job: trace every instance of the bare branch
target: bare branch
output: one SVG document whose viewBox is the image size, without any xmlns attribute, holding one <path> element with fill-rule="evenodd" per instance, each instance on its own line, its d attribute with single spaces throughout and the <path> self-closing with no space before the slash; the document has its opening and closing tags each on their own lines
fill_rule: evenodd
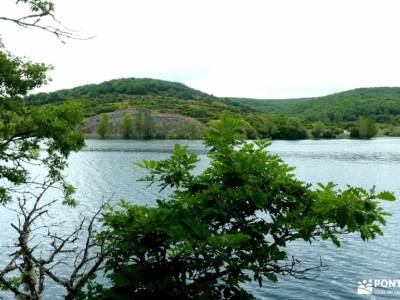
<svg viewBox="0 0 400 300">
<path fill-rule="evenodd" d="M 104 242 L 98 243 L 95 239 L 96 235 L 95 224 L 104 207 L 102 205 L 87 222 L 85 218 L 81 219 L 70 233 L 64 236 L 51 231 L 51 228 L 58 227 L 61 223 L 54 223 L 48 224 L 45 217 L 57 200 L 45 200 L 46 193 L 51 189 L 56 189 L 59 182 L 45 178 L 41 185 L 35 187 L 37 194 L 32 189 L 19 194 L 23 195 L 18 198 L 17 208 L 11 210 L 17 213 L 18 224 L 12 223 L 11 226 L 17 231 L 18 239 L 15 245 L 17 250 L 10 256 L 10 260 L 4 269 L 0 271 L 0 283 L 17 297 L 26 296 L 30 299 L 40 299 L 45 289 L 46 279 L 50 279 L 58 285 L 65 289 L 67 299 L 74 299 L 97 271 L 103 268 L 107 253 L 104 246 Z M 5 276 L 11 272 L 18 272 L 23 283 L 21 287 L 13 285 L 12 281 Z M 71 275 L 65 277 L 58 275 L 55 268 L 60 265 L 65 265 Z M 48 231 L 43 235 L 38 243 L 32 233 L 40 228 Z M 84 232 L 86 236 L 83 244 L 80 240 Z M 42 225 L 36 226 L 37 221 L 41 219 Z M 42 241 L 47 239 L 51 242 L 47 244 Z"/>
<path fill-rule="evenodd" d="M 95 37 L 94 36 L 84 37 L 80 36 L 76 31 L 66 28 L 51 15 L 42 13 L 44 14 L 35 14 L 19 18 L 12 18 L 0 16 L 0 20 L 12 22 L 19 26 L 26 28 L 32 28 L 42 30 L 51 34 L 55 36 L 63 43 L 65 43 L 65 39 L 84 40 L 89 40 Z M 52 21 L 56 23 L 56 25 L 46 25 L 42 24 L 42 19 L 46 17 L 51 17 Z"/>
</svg>

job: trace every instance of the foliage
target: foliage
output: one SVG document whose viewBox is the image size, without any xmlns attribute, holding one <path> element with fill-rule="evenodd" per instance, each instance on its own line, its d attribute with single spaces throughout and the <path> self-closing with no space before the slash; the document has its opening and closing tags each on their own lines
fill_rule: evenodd
<svg viewBox="0 0 400 300">
<path fill-rule="evenodd" d="M 56 106 L 46 105 L 39 107 L 27 108 L 21 100 L 29 91 L 46 83 L 47 79 L 45 73 L 48 69 L 46 65 L 29 62 L 13 56 L 4 50 L 0 48 L 0 63 L 1 67 L 0 78 L 0 177 L 4 182 L 0 185 L 0 203 L 4 203 L 10 200 L 9 190 L 28 181 L 32 180 L 26 166 L 31 163 L 39 163 L 47 167 L 52 178 L 56 180 L 61 180 L 61 171 L 66 165 L 68 156 L 71 152 L 81 149 L 84 145 L 84 136 L 76 131 L 77 126 L 82 122 L 82 106 L 76 102 L 67 102 Z M 72 187 L 64 182 L 64 191 L 71 204 L 70 197 L 73 191 Z M 40 149 L 45 151 L 40 153 Z"/>
<path fill-rule="evenodd" d="M 228 102 L 246 106 L 257 111 L 301 117 L 311 121 L 321 121 L 325 123 L 331 122 L 335 123 L 355 121 L 360 117 L 367 114 L 374 118 L 378 123 L 394 123 L 399 121 L 398 116 L 400 113 L 400 88 L 396 87 L 385 87 L 381 88 L 361 88 L 334 94 L 322 97 L 274 100 L 267 100 L 236 98 L 225 99 Z"/>
<path fill-rule="evenodd" d="M 138 137 L 141 137 L 142 135 L 143 127 L 142 122 L 143 124 L 143 113 L 140 111 L 138 111 L 135 116 L 134 125 L 135 129 L 135 133 L 136 131 Z"/>
<path fill-rule="evenodd" d="M 388 136 L 395 137 L 400 137 L 400 127 L 394 127 L 396 128 L 392 128 L 387 134 Z"/>
<path fill-rule="evenodd" d="M 156 128 L 154 120 L 152 114 L 152 112 L 148 110 L 140 110 L 136 112 L 135 116 L 134 125 L 133 125 L 135 132 L 135 136 L 136 138 L 145 139 L 150 139 L 164 133 L 160 133 L 161 128 Z"/>
<path fill-rule="evenodd" d="M 329 128 L 327 128 L 322 122 L 318 122 L 313 125 L 313 128 L 311 132 L 312 137 L 316 139 L 323 138 L 327 139 L 334 138 L 336 137 L 334 131 Z"/>
<path fill-rule="evenodd" d="M 174 129 L 172 133 L 169 137 L 171 139 L 184 139 L 186 138 L 186 134 L 185 130 L 182 125 L 181 123 L 177 123 L 177 124 Z"/>
<path fill-rule="evenodd" d="M 200 139 L 202 136 L 202 131 L 198 126 L 194 120 L 191 120 L 187 126 L 183 126 L 182 123 L 178 122 L 175 127 L 171 134 L 167 138 L 174 139 Z"/>
<path fill-rule="evenodd" d="M 133 134 L 133 120 L 130 114 L 129 113 L 125 113 L 122 120 L 121 128 L 122 134 L 124 138 L 131 138 Z"/>
<path fill-rule="evenodd" d="M 146 110 L 143 115 L 143 137 L 146 139 L 151 139 L 153 135 L 154 131 L 154 121 L 150 111 Z"/>
<path fill-rule="evenodd" d="M 27 102 L 34 105 L 46 103 L 62 102 L 68 99 L 80 99 L 85 105 L 86 116 L 90 116 L 127 109 L 131 109 L 164 113 L 178 114 L 194 118 L 204 124 L 218 119 L 221 112 L 229 112 L 249 122 L 248 138 L 258 137 L 276 139 L 303 139 L 309 136 L 316 138 L 334 138 L 339 135 L 345 130 L 351 130 L 357 120 L 364 115 L 370 115 L 377 123 L 398 126 L 400 119 L 400 88 L 376 88 L 358 89 L 317 98 L 288 99 L 276 100 L 262 100 L 239 98 L 218 98 L 190 88 L 180 83 L 144 78 L 128 78 L 108 81 L 100 84 L 87 85 L 57 92 L 36 94 L 28 97 Z M 313 135 L 312 131 L 322 124 L 326 128 L 318 134 L 316 130 Z M 151 133 L 152 137 L 168 134 L 158 132 Z M 169 137 L 183 136 L 179 131 Z M 357 129 L 352 129 L 355 134 Z"/>
<path fill-rule="evenodd" d="M 254 297 L 243 288 L 243 283 L 254 280 L 262 285 L 265 280 L 277 281 L 277 274 L 299 275 L 307 271 L 300 269 L 295 260 L 289 260 L 285 248 L 288 242 L 301 239 L 310 243 L 319 239 L 331 240 L 335 245 L 340 246 L 339 235 L 347 233 L 358 233 L 364 241 L 382 234 L 380 226 L 385 224 L 386 214 L 379 205 L 379 199 L 393 201 L 395 196 L 388 192 L 379 193 L 349 186 L 342 191 L 332 183 L 312 189 L 310 184 L 297 180 L 292 173 L 292 169 L 277 156 L 266 152 L 269 143 L 261 140 L 247 144 L 243 139 L 243 121 L 224 114 L 219 122 L 214 123 L 206 135 L 205 144 L 208 148 L 210 166 L 198 175 L 193 174 L 198 158 L 185 147 L 177 145 L 171 158 L 161 161 L 145 161 L 142 165 L 150 174 L 143 179 L 159 185 L 161 189 L 172 188 L 173 192 L 169 199 L 159 200 L 156 208 L 130 204 L 122 201 L 119 208 L 109 208 L 104 215 L 103 231 L 98 240 L 107 242 L 110 256 L 106 264 L 106 273 L 111 282 L 110 286 L 91 286 L 89 297 L 101 299 L 249 299 Z"/>
<path fill-rule="evenodd" d="M 74 188 L 65 181 L 61 171 L 66 167 L 68 157 L 71 152 L 80 150 L 84 145 L 84 136 L 76 130 L 83 118 L 83 107 L 79 102 L 68 101 L 58 105 L 44 105 L 40 107 L 27 107 L 22 99 L 31 91 L 48 82 L 46 72 L 50 67 L 13 56 L 0 45 L 0 205 L 6 205 L 15 200 L 8 209 L 16 214 L 17 222 L 10 225 L 16 232 L 15 243 L 3 251 L 2 263 L 6 264 L 0 268 L 0 290 L 13 293 L 16 299 L 41 299 L 44 290 L 46 277 L 65 287 L 67 291 L 66 299 L 75 299 L 82 288 L 99 268 L 104 258 L 103 252 L 98 251 L 94 257 L 88 253 L 92 247 L 102 248 L 93 242 L 93 227 L 94 217 L 88 227 L 86 240 L 83 247 L 71 245 L 78 242 L 83 224 L 68 237 L 56 235 L 51 228 L 61 225 L 57 222 L 50 225 L 44 221 L 49 212 L 49 207 L 58 200 L 46 200 L 45 194 L 51 188 L 63 192 L 62 203 L 72 206 L 76 204 L 72 196 Z M 17 0 L 16 4 L 28 4 L 28 15 L 16 19 L 0 16 L 0 20 L 9 21 L 26 28 L 39 28 L 61 37 L 74 37 L 57 22 L 53 15 L 54 5 L 52 1 L 36 0 Z M 54 267 L 65 262 L 65 253 L 75 255 L 75 264 L 70 279 L 63 278 L 52 272 Z M 35 233 L 39 234 L 40 230 L 47 232 L 47 236 L 51 241 L 48 251 L 43 251 L 42 242 L 38 243 L 33 238 Z M 40 173 L 33 176 L 31 165 L 40 166 Z M 42 20 L 50 18 L 56 25 L 43 25 Z"/>
<path fill-rule="evenodd" d="M 91 116 L 114 111 L 126 109 L 126 106 L 133 109 L 157 111 L 164 113 L 176 113 L 195 118 L 203 122 L 207 122 L 213 119 L 217 119 L 221 111 L 228 111 L 236 113 L 240 113 L 250 111 L 247 107 L 228 104 L 218 98 L 190 88 L 180 83 L 144 78 L 127 78 L 108 81 L 102 83 L 82 86 L 67 90 L 63 90 L 50 93 L 40 93 L 27 97 L 26 102 L 34 105 L 50 103 L 63 102 L 69 99 L 80 99 L 85 105 L 86 115 Z"/>
<path fill-rule="evenodd" d="M 124 78 L 107 81 L 99 84 L 94 84 L 86 85 L 67 90 L 62 90 L 51 93 L 41 93 L 28 97 L 29 101 L 44 103 L 60 101 L 70 98 L 79 98 L 83 99 L 99 97 L 105 94 L 114 95 L 125 95 L 138 96 L 151 94 L 174 97 L 180 99 L 205 100 L 211 100 L 215 98 L 207 94 L 188 87 L 181 83 L 145 78 Z"/>
<path fill-rule="evenodd" d="M 104 114 L 100 115 L 99 123 L 98 123 L 96 131 L 99 136 L 103 139 L 107 137 L 108 137 L 109 131 L 109 118 L 107 114 Z"/>
<path fill-rule="evenodd" d="M 0 43 L 0 64 L 1 68 L 0 77 L 0 99 L 19 97 L 26 95 L 33 88 L 41 86 L 47 82 L 47 79 L 45 73 L 49 68 L 47 65 L 29 62 L 13 56 L 3 48 Z"/>
<path fill-rule="evenodd" d="M 358 121 L 359 134 L 360 138 L 364 138 L 368 139 L 373 137 L 377 134 L 377 130 L 375 122 L 370 116 L 362 116 Z"/>
<path fill-rule="evenodd" d="M 27 4 L 30 6 L 30 10 L 33 12 L 43 14 L 52 14 L 54 11 L 54 4 L 52 1 L 40 0 L 17 0 L 16 2 L 17 4 L 22 3 Z"/>
<path fill-rule="evenodd" d="M 321 123 L 321 122 L 317 122 L 319 123 L 314 124 L 313 128 L 311 132 L 312 137 L 318 139 L 318 138 L 322 138 L 325 128 L 324 124 Z"/>
<path fill-rule="evenodd" d="M 201 133 L 196 123 L 192 120 L 189 124 L 188 136 L 187 137 L 187 138 L 191 139 L 189 138 L 195 139 L 201 137 Z"/>
<path fill-rule="evenodd" d="M 369 116 L 363 116 L 359 118 L 357 122 L 356 127 L 352 128 L 350 132 L 350 136 L 354 138 L 369 139 L 373 137 L 377 134 L 377 128 L 375 123 L 373 119 Z"/>
<path fill-rule="evenodd" d="M 279 115 L 265 114 L 251 114 L 246 117 L 246 119 L 255 130 L 255 133 L 253 134 L 261 138 L 282 139 L 303 139 L 307 137 L 307 132 L 300 120 L 296 118 Z M 255 137 L 251 136 L 247 135 L 250 137 Z"/>
</svg>

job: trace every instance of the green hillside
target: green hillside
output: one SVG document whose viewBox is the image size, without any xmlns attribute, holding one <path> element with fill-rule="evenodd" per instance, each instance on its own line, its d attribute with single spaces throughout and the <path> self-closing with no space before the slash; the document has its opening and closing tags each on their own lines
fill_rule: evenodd
<svg viewBox="0 0 400 300">
<path fill-rule="evenodd" d="M 377 122 L 384 123 L 396 123 L 399 121 L 400 107 L 400 88 L 396 87 L 384 87 L 380 88 L 361 88 L 333 94 L 321 97 L 277 100 L 267 100 L 236 98 L 227 98 L 227 101 L 238 104 L 243 105 L 261 112 L 289 115 L 300 117 L 310 121 L 336 122 L 349 121 L 355 121 L 361 116 L 367 114 L 372 116 Z"/>
<path fill-rule="evenodd" d="M 86 113 L 88 117 L 104 113 L 110 113 L 118 110 L 131 109 L 142 109 L 155 110 L 162 113 L 175 113 L 191 117 L 203 122 L 218 118 L 221 111 L 229 111 L 233 113 L 249 112 L 253 109 L 235 103 L 231 103 L 197 90 L 191 88 L 181 83 L 154 79 L 142 78 L 124 78 L 107 81 L 99 84 L 91 84 L 49 93 L 40 93 L 27 97 L 26 101 L 31 104 L 36 105 L 61 102 L 72 99 L 77 99 L 82 101 L 86 106 Z"/>
<path fill-rule="evenodd" d="M 120 95 L 141 96 L 146 95 L 156 95 L 181 99 L 204 100 L 213 100 L 217 98 L 189 87 L 181 83 L 147 78 L 123 78 L 103 82 L 99 84 L 91 84 L 80 86 L 70 89 L 61 90 L 50 93 L 41 93 L 30 96 L 28 101 L 43 103 L 62 101 L 68 98 L 96 99 L 111 95 L 117 96 Z"/>
<path fill-rule="evenodd" d="M 361 88 L 321 97 L 277 100 L 266 100 L 239 98 L 219 98 L 189 87 L 181 83 L 145 78 L 124 78 L 48 93 L 40 93 L 27 97 L 26 101 L 32 105 L 54 104 L 73 99 L 80 100 L 86 107 L 87 126 L 83 130 L 91 137 L 99 137 L 98 128 L 101 116 L 107 115 L 109 126 L 108 134 L 101 137 L 118 138 L 123 136 L 124 116 L 127 124 L 137 124 L 129 130 L 133 138 L 147 137 L 152 138 L 196 138 L 201 137 L 209 121 L 218 120 L 222 112 L 229 112 L 247 121 L 246 135 L 250 138 L 259 137 L 277 139 L 327 138 L 350 137 L 371 138 L 374 134 L 400 136 L 400 88 Z"/>
</svg>

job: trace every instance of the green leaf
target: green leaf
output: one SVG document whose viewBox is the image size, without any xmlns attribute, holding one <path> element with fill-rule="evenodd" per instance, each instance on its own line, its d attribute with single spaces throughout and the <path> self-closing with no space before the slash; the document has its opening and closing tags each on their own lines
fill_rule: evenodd
<svg viewBox="0 0 400 300">
<path fill-rule="evenodd" d="M 394 193 L 386 191 L 380 193 L 376 196 L 380 199 L 388 201 L 395 201 L 396 199 L 395 195 L 394 194 Z"/>
</svg>

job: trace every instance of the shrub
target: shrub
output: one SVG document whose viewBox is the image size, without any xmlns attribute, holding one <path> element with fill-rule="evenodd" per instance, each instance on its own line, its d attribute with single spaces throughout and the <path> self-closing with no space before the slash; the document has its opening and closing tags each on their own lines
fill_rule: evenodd
<svg viewBox="0 0 400 300">
<path fill-rule="evenodd" d="M 142 165 L 150 174 L 143 179 L 159 185 L 161 189 L 173 188 L 170 199 L 158 200 L 156 207 L 149 207 L 121 202 L 121 207 L 108 209 L 104 216 L 103 231 L 99 238 L 107 243 L 110 256 L 107 262 L 106 273 L 112 284 L 107 287 L 97 286 L 90 288 L 90 296 L 99 299 L 248 299 L 254 296 L 243 288 L 243 283 L 254 280 L 261 286 L 264 280 L 276 281 L 278 274 L 298 275 L 305 271 L 299 269 L 295 259 L 290 260 L 285 249 L 288 242 L 298 240 L 309 242 L 319 239 L 331 240 L 335 245 L 340 246 L 339 235 L 346 233 L 358 233 L 364 241 L 382 234 L 379 225 L 385 224 L 384 216 L 389 215 L 379 207 L 378 199 L 394 200 L 393 194 L 386 192 L 377 194 L 360 188 L 348 187 L 344 190 L 338 190 L 332 182 L 326 185 L 319 184 L 316 189 L 311 189 L 311 185 L 298 180 L 292 174 L 292 169 L 277 156 L 266 152 L 268 142 L 262 141 L 247 144 L 238 132 L 243 131 L 240 120 L 225 116 L 219 122 L 215 122 L 205 137 L 210 163 L 209 167 L 198 175 L 192 174 L 198 160 L 196 154 L 190 154 L 187 147 L 176 145 L 174 153 L 169 159 L 157 162 L 145 161 Z"/>
</svg>

